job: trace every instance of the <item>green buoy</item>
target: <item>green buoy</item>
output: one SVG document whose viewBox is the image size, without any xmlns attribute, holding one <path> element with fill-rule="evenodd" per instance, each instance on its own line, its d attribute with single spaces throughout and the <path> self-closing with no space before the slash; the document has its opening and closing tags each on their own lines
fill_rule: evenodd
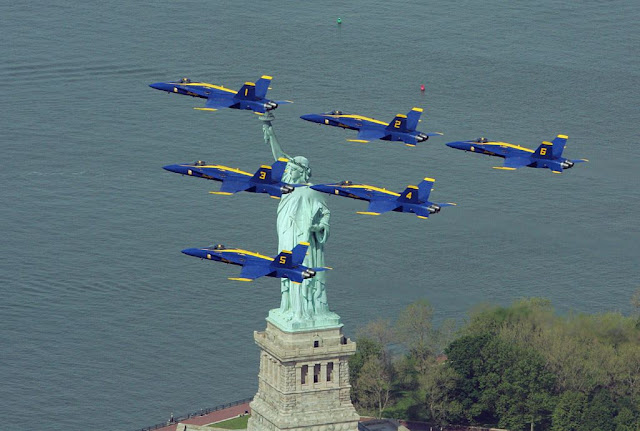
<svg viewBox="0 0 640 431">
<path fill-rule="evenodd" d="M 340 24 L 341 24 L 342 21 L 340 17 L 337 19 L 337 23 Z"/>
</svg>

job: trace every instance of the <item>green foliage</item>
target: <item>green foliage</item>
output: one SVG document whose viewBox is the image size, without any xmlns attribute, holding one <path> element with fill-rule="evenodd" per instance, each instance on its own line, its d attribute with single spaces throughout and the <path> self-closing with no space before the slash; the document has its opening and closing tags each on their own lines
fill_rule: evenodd
<svg viewBox="0 0 640 431">
<path fill-rule="evenodd" d="M 560 396 L 557 404 L 553 412 L 552 419 L 552 431 L 580 431 L 584 429 L 582 417 L 587 403 L 587 396 L 578 392 L 569 391 L 564 393 Z"/>
<path fill-rule="evenodd" d="M 365 360 L 358 378 L 355 385 L 357 389 L 359 406 L 370 411 L 376 409 L 376 417 L 382 417 L 382 412 L 386 407 L 390 400 L 392 383 L 389 369 L 380 357 L 371 356 Z"/>
<path fill-rule="evenodd" d="M 352 387 L 351 396 L 352 402 L 359 406 L 360 403 L 361 393 L 359 389 L 358 384 L 362 370 L 366 362 L 371 359 L 377 359 L 382 355 L 383 347 L 377 342 L 363 336 L 357 339 L 357 350 L 355 354 L 349 358 L 349 376 Z"/>
<path fill-rule="evenodd" d="M 630 408 L 624 407 L 619 410 L 618 414 L 614 420 L 615 427 L 615 431 L 636 431 L 640 430 L 640 421 Z"/>
<path fill-rule="evenodd" d="M 454 335 L 451 322 L 435 327 L 432 321 L 433 309 L 426 300 L 412 304 L 400 314 L 394 327 L 389 321 L 377 321 L 367 327 L 364 336 L 358 338 L 358 352 L 350 362 L 354 392 L 366 405 L 374 387 L 389 395 L 385 414 L 399 418 L 426 421 L 439 424 L 495 425 L 512 430 L 547 430 L 560 431 L 583 430 L 640 431 L 640 326 L 636 317 L 627 317 L 617 313 L 557 315 L 547 299 L 532 298 L 517 301 L 509 307 L 485 306 L 472 311 L 468 322 Z M 362 377 L 364 373 L 382 373 L 375 365 L 364 366 L 369 358 L 376 358 L 388 380 L 382 381 Z M 394 337 L 404 346 L 404 353 L 394 359 L 388 352 Z M 443 347 L 447 356 L 446 361 L 437 360 L 436 355 Z"/>
<path fill-rule="evenodd" d="M 593 397 L 587 405 L 583 414 L 583 425 L 586 429 L 590 429 L 604 431 L 613 431 L 615 426 L 613 420 L 617 414 L 616 407 L 614 404 L 610 394 L 607 390 L 599 390 Z"/>
</svg>

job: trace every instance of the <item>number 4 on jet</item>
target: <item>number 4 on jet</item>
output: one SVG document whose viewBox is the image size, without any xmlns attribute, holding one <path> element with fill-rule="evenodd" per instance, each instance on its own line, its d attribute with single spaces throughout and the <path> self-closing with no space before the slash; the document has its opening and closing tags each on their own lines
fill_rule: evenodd
<svg viewBox="0 0 640 431">
<path fill-rule="evenodd" d="M 429 200 L 429 196 L 433 186 L 435 179 L 431 178 L 425 178 L 418 186 L 410 185 L 401 193 L 392 192 L 386 189 L 363 184 L 355 184 L 350 181 L 345 181 L 335 184 L 320 184 L 311 186 L 312 189 L 322 192 L 335 195 L 347 197 L 354 199 L 369 201 L 369 206 L 366 212 L 358 212 L 358 214 L 371 215 L 378 215 L 389 211 L 415 213 L 419 218 L 427 219 L 430 214 L 438 213 L 442 207 L 457 205 L 454 203 L 434 203 Z"/>
</svg>

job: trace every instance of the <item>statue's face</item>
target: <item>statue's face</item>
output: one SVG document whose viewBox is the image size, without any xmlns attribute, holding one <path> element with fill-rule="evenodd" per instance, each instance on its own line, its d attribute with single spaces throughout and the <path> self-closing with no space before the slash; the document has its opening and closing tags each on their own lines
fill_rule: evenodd
<svg viewBox="0 0 640 431">
<path fill-rule="evenodd" d="M 283 180 L 288 183 L 307 183 L 311 175 L 311 170 L 307 159 L 300 156 L 296 156 L 288 163 L 283 176 Z"/>
</svg>

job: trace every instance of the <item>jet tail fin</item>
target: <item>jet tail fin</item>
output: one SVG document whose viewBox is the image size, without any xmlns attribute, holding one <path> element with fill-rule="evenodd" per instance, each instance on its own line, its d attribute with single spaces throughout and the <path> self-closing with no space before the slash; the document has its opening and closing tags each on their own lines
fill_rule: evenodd
<svg viewBox="0 0 640 431">
<path fill-rule="evenodd" d="M 292 268 L 296 266 L 301 265 L 306 255 L 310 243 L 302 242 L 294 247 L 293 251 L 283 250 L 276 257 L 273 262 L 273 266 L 281 268 Z"/>
<path fill-rule="evenodd" d="M 407 114 L 407 124 L 406 124 L 409 131 L 413 131 L 417 128 L 419 120 L 423 111 L 423 109 L 421 108 L 413 107 L 411 111 Z"/>
<path fill-rule="evenodd" d="M 263 75 L 262 77 L 255 82 L 255 96 L 258 98 L 265 98 L 271 82 L 272 78 L 271 76 Z"/>
<path fill-rule="evenodd" d="M 397 114 L 391 122 L 387 125 L 386 130 L 400 132 L 404 132 L 408 131 L 407 124 L 408 116 L 403 114 Z"/>
<path fill-rule="evenodd" d="M 397 201 L 405 203 L 419 203 L 419 188 L 413 185 L 409 185 L 401 194 L 398 198 Z"/>
<path fill-rule="evenodd" d="M 408 132 L 415 131 L 421 115 L 424 109 L 414 107 L 407 115 L 401 114 L 397 114 L 396 116 L 389 124 L 385 129 L 398 132 Z"/>
<path fill-rule="evenodd" d="M 253 181 L 263 183 L 271 183 L 272 181 L 272 166 L 266 165 L 261 165 L 261 166 L 255 173 L 252 178 Z"/>
<path fill-rule="evenodd" d="M 301 242 L 293 248 L 292 253 L 292 262 L 294 266 L 302 264 L 306 256 L 308 248 L 310 244 L 307 242 Z"/>
<path fill-rule="evenodd" d="M 418 185 L 418 195 L 419 201 L 423 202 L 427 202 L 429 199 L 430 193 L 432 189 L 436 179 L 425 177 Z"/>
<path fill-rule="evenodd" d="M 533 155 L 534 158 L 543 159 L 552 159 L 554 155 L 553 144 L 553 143 L 545 141 L 536 149 L 536 150 Z"/>
<path fill-rule="evenodd" d="M 256 99 L 256 84 L 251 82 L 245 82 L 245 83 L 237 93 L 235 97 L 233 98 L 238 99 L 245 99 L 252 100 Z"/>
<path fill-rule="evenodd" d="M 281 181 L 288 162 L 289 160 L 285 158 L 279 158 L 271 167 L 271 177 L 273 181 Z"/>
<path fill-rule="evenodd" d="M 554 158 L 558 158 L 561 157 L 565 146 L 567 142 L 568 136 L 566 135 L 557 135 L 557 137 L 552 141 L 553 147 L 553 151 L 552 151 Z"/>
</svg>

